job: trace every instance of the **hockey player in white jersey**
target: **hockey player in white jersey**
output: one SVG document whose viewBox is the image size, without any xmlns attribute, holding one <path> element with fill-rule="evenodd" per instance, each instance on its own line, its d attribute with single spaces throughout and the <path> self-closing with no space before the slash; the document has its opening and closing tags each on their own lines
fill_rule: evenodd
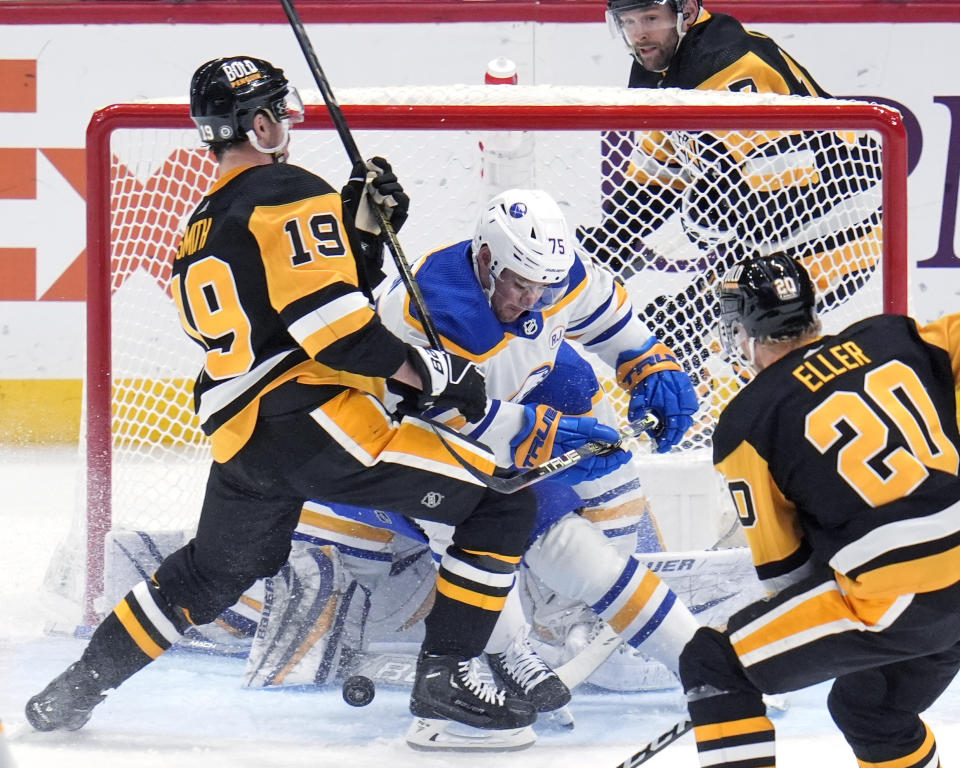
<svg viewBox="0 0 960 768">
<path fill-rule="evenodd" d="M 573 416 L 592 415 L 607 424 L 616 423 L 616 414 L 604 395 L 592 365 L 569 340 L 610 366 L 621 386 L 630 393 L 628 420 L 638 420 L 649 408 L 661 422 L 653 437 L 660 453 L 672 449 L 690 426 L 698 404 L 688 377 L 670 350 L 660 343 L 637 317 L 624 289 L 608 271 L 577 253 L 565 219 L 556 201 L 540 190 L 509 190 L 492 199 L 482 213 L 473 238 L 433 252 L 422 261 L 415 275 L 445 348 L 471 359 L 485 372 L 490 401 L 484 419 L 470 424 L 453 412 L 434 416 L 458 428 L 462 433 L 492 447 L 501 466 L 531 467 L 551 457 L 551 437 Z M 640 548 L 658 549 L 654 525 L 640 486 L 634 461 L 593 473 L 589 462 L 560 475 L 580 497 L 577 513 L 541 503 L 535 541 L 523 561 L 534 576 L 557 595 L 586 604 L 629 644 L 675 670 L 677 656 L 697 623 L 673 593 L 634 556 L 638 535 L 645 539 Z M 420 317 L 399 282 L 379 297 L 378 310 L 386 325 L 406 341 L 425 343 Z"/>
<path fill-rule="evenodd" d="M 595 353 L 630 394 L 628 417 L 632 422 L 651 409 L 661 424 L 653 436 L 660 453 L 672 449 L 690 426 L 698 404 L 689 379 L 674 356 L 638 319 L 624 289 L 608 271 L 575 252 L 574 241 L 556 201 L 540 190 L 510 190 L 492 198 L 481 215 L 473 238 L 426 255 L 415 275 L 444 347 L 477 363 L 486 376 L 489 401 L 483 418 L 470 424 L 452 411 L 431 416 L 492 447 L 500 466 L 528 469 L 582 442 L 595 424 L 616 424 L 617 417 L 583 351 Z M 675 594 L 635 556 L 641 538 L 641 551 L 661 548 L 640 484 L 634 457 L 622 450 L 608 456 L 589 459 L 557 475 L 557 480 L 540 483 L 537 526 L 524 563 L 539 596 L 551 592 L 550 607 L 570 614 L 590 611 L 609 625 L 629 647 L 637 648 L 675 672 L 680 651 L 699 625 Z M 369 591 L 383 588 L 392 536 L 383 534 L 384 527 L 403 533 L 379 513 L 307 504 L 297 535 L 314 545 L 334 544 L 366 592 L 352 591 L 352 599 L 368 599 Z M 540 711 L 554 710 L 569 700 L 569 692 L 533 652 L 515 590 L 486 649 L 492 671 L 502 686 L 532 699 Z M 386 326 L 408 342 L 426 344 L 421 322 L 400 281 L 381 294 L 378 309 Z M 297 655 L 286 643 L 255 643 L 247 676 L 250 685 L 276 685 L 276 660 Z M 336 651 L 331 644 L 313 651 L 322 659 L 323 679 L 331 679 Z M 436 553 L 444 551 L 444 526 L 423 526 Z M 359 609 L 343 601 L 338 608 L 346 627 Z M 288 682 L 322 681 L 311 668 L 306 678 L 288 675 Z"/>
</svg>

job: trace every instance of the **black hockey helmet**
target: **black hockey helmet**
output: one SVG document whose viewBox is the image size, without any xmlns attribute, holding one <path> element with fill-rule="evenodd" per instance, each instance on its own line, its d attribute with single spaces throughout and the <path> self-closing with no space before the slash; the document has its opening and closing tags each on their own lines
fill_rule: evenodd
<svg viewBox="0 0 960 768">
<path fill-rule="evenodd" d="M 247 132 L 252 129 L 254 115 L 263 111 L 276 121 L 300 122 L 303 118 L 303 106 L 296 89 L 290 86 L 282 70 L 264 60 L 248 56 L 235 56 L 212 60 L 199 67 L 193 75 L 190 90 L 190 115 L 199 130 L 204 143 L 214 144 L 247 140 Z"/>
<path fill-rule="evenodd" d="M 762 341 L 778 341 L 798 336 L 813 327 L 817 320 L 815 289 L 803 264 L 780 252 L 766 256 L 757 256 L 733 267 L 725 274 L 715 290 L 721 309 L 720 335 L 727 354 L 740 354 L 740 340 L 745 336 Z"/>
<path fill-rule="evenodd" d="M 615 13 L 625 12 L 652 6 L 661 6 L 668 7 L 676 13 L 682 13 L 687 0 L 608 0 L 608 11 Z M 702 4 L 701 0 L 698 0 L 698 5 Z"/>
</svg>

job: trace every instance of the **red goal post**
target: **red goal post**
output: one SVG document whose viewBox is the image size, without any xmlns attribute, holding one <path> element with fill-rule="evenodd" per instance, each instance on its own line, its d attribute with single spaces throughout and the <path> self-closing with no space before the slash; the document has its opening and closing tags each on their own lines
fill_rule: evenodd
<svg viewBox="0 0 960 768">
<path fill-rule="evenodd" d="M 363 155 L 388 157 L 412 198 L 411 217 L 399 238 L 411 262 L 433 249 L 470 236 L 479 204 L 498 182 L 542 186 L 564 205 L 572 226 L 597 225 L 609 212 L 611 164 L 630 161 L 603 142 L 660 134 L 684 149 L 692 166 L 681 173 L 688 185 L 707 164 L 689 149 L 709 135 L 735 136 L 740 147 L 788 134 L 871 136 L 877 148 L 877 164 L 868 193 L 879 198 L 872 273 L 861 293 L 871 297 L 862 304 L 844 300 L 836 311 L 838 325 L 877 311 L 906 312 L 908 303 L 906 134 L 898 112 L 876 104 L 744 94 L 530 86 L 443 86 L 435 88 L 375 89 L 337 92 L 338 99 Z M 200 364 L 199 350 L 180 330 L 166 283 L 181 225 L 211 182 L 214 164 L 201 148 L 184 103 L 116 104 L 95 112 L 87 130 L 87 350 L 83 447 L 86 455 L 85 499 L 74 534 L 75 560 L 62 566 L 58 587 L 83 603 L 83 620 L 89 624 L 111 606 L 100 605 L 104 578 L 104 536 L 115 527 L 155 529 L 191 527 L 199 507 L 209 455 L 192 413 L 191 380 Z M 636 251 L 642 267 L 612 262 L 627 284 L 670 294 L 685 280 L 692 283 L 714 254 L 690 242 L 691 224 L 682 218 L 669 232 L 653 235 Z M 348 177 L 349 165 L 324 106 L 308 105 L 305 123 L 293 130 L 292 161 L 316 171 L 336 187 Z M 704 357 L 702 385 L 709 403 L 689 448 L 709 446 L 709 421 L 738 385 L 715 385 Z M 694 318 L 691 334 L 709 348 L 707 321 Z M 126 365 L 130 355 L 140 357 L 139 367 Z M 729 211 L 720 191 L 709 192 Z M 168 368 L 166 359 L 184 356 Z"/>
</svg>

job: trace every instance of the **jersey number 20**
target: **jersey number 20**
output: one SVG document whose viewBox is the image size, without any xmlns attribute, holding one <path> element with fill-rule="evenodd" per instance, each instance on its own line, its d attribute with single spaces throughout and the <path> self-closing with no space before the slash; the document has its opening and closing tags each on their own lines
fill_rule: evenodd
<svg viewBox="0 0 960 768">
<path fill-rule="evenodd" d="M 854 433 L 840 449 L 837 456 L 837 472 L 870 506 L 875 507 L 909 495 L 927 478 L 929 467 L 956 475 L 960 461 L 957 449 L 945 435 L 935 406 L 914 370 L 899 361 L 892 361 L 868 373 L 864 381 L 864 392 L 840 391 L 834 393 L 809 413 L 806 419 L 805 438 L 823 454 L 844 437 L 838 427 L 842 422 Z M 901 433 L 910 450 L 900 446 L 888 450 L 889 429 L 877 409 L 883 412 Z M 877 469 L 882 465 L 885 470 L 882 475 Z"/>
</svg>

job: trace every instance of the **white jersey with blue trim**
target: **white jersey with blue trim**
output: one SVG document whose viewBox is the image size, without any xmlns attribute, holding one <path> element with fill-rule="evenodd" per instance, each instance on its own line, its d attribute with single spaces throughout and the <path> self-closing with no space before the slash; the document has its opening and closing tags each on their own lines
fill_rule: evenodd
<svg viewBox="0 0 960 768">
<path fill-rule="evenodd" d="M 414 274 L 445 350 L 476 362 L 485 375 L 489 401 L 484 420 L 468 424 L 454 411 L 440 416 L 465 434 L 488 444 L 503 467 L 513 464 L 509 443 L 522 425 L 523 407 L 518 403 L 551 372 L 560 345 L 565 339 L 577 342 L 613 368 L 620 352 L 640 348 L 652 336 L 648 328 L 638 319 L 623 286 L 615 281 L 612 274 L 585 257 L 576 256 L 569 274 L 569 286 L 559 301 L 539 312 L 527 312 L 511 323 L 498 321 L 477 276 L 469 240 L 429 253 L 420 263 Z M 401 281 L 397 280 L 379 299 L 378 310 L 385 325 L 403 340 L 418 345 L 427 344 L 420 317 Z"/>
</svg>

